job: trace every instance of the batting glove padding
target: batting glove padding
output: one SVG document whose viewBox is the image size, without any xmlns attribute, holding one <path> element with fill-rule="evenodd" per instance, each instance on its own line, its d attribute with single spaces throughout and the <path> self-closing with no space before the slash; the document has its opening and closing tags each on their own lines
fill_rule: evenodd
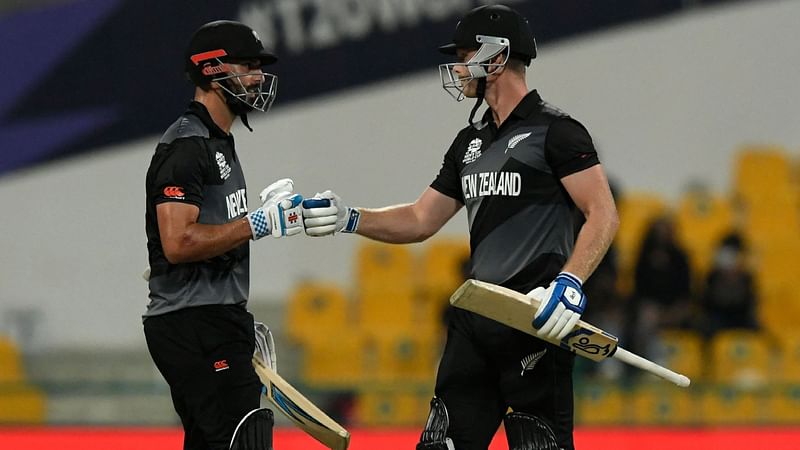
<svg viewBox="0 0 800 450">
<path fill-rule="evenodd" d="M 305 230 L 307 235 L 316 237 L 330 235 L 340 232 L 349 233 L 353 233 L 357 230 L 360 218 L 360 213 L 357 209 L 348 207 L 343 204 L 340 197 L 329 190 L 322 193 L 318 193 L 312 198 L 304 200 L 302 211 Z"/>
<path fill-rule="evenodd" d="M 303 198 L 300 194 L 292 194 L 293 186 L 292 180 L 287 178 L 274 182 L 260 193 L 260 198 L 263 203 L 261 207 L 248 214 L 247 218 L 250 225 L 253 241 L 270 234 L 276 238 L 299 234 L 302 230 L 302 212 L 301 205 Z"/>
<path fill-rule="evenodd" d="M 567 272 L 561 272 L 550 285 L 547 289 L 539 287 L 528 293 L 529 296 L 539 299 L 541 302 L 532 322 L 533 327 L 537 330 L 537 335 L 543 338 L 556 339 L 561 340 L 572 330 L 580 318 L 585 309 L 586 303 L 586 297 L 582 291 L 582 282 L 574 275 Z"/>
<path fill-rule="evenodd" d="M 265 366 L 277 371 L 276 355 L 274 339 L 270 329 L 263 323 L 256 321 L 254 322 L 255 342 L 255 347 L 254 356 L 258 358 L 263 364 Z"/>
</svg>

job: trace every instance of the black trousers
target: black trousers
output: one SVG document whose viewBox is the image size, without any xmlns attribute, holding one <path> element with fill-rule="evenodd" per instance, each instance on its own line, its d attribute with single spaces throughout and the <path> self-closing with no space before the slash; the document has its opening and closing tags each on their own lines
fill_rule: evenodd
<svg viewBox="0 0 800 450">
<path fill-rule="evenodd" d="M 254 350 L 254 318 L 243 306 L 213 305 L 190 308 L 162 315 L 147 318 L 144 322 L 144 331 L 149 351 L 155 364 L 169 385 L 175 409 L 182 422 L 185 433 L 183 449 L 188 450 L 227 450 L 237 424 L 245 414 L 259 406 L 262 386 L 252 366 L 251 360 Z"/>
<path fill-rule="evenodd" d="M 573 450 L 573 396 L 572 373 L 574 362 L 574 354 L 541 340 L 465 310 L 450 307 L 447 340 L 437 375 L 435 393 L 446 405 L 450 421 L 448 434 L 457 450 L 486 450 L 490 443 L 509 407 L 516 411 L 539 416 L 551 426 L 560 447 L 566 450 Z"/>
</svg>

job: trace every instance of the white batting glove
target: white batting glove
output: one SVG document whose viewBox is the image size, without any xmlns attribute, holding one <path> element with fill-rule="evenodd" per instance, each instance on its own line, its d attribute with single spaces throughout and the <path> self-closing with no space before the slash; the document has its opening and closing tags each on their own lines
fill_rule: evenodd
<svg viewBox="0 0 800 450">
<path fill-rule="evenodd" d="M 545 339 L 552 339 L 561 340 L 570 333 L 580 318 L 585 309 L 586 303 L 586 297 L 582 291 L 582 281 L 572 274 L 567 272 L 560 272 L 547 289 L 539 287 L 528 293 L 529 296 L 539 299 L 541 302 L 534 316 L 532 324 L 537 331 L 537 335 Z"/>
<path fill-rule="evenodd" d="M 299 194 L 292 194 L 293 188 L 293 181 L 287 178 L 276 181 L 263 190 L 260 194 L 260 198 L 263 203 L 261 207 L 247 215 L 252 234 L 252 239 L 257 240 L 270 234 L 276 238 L 299 234 L 302 230 L 302 211 L 300 206 L 304 198 Z"/>
<path fill-rule="evenodd" d="M 357 230 L 360 218 L 360 213 L 357 209 L 348 207 L 343 204 L 340 197 L 329 190 L 303 201 L 302 210 L 305 231 L 307 235 L 316 237 L 321 236 L 331 235 L 338 232 L 353 233 Z"/>
<path fill-rule="evenodd" d="M 256 321 L 254 322 L 255 342 L 255 347 L 254 356 L 258 358 L 266 366 L 277 372 L 277 365 L 274 339 L 270 329 L 263 323 Z"/>
</svg>

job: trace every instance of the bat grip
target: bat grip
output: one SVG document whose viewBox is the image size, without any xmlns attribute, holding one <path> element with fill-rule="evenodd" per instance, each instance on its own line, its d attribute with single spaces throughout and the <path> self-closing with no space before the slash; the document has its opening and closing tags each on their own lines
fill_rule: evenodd
<svg viewBox="0 0 800 450">
<path fill-rule="evenodd" d="M 690 384 L 690 379 L 684 375 L 675 372 L 622 348 L 618 346 L 613 357 L 633 366 L 649 372 L 673 383 L 681 387 L 688 387 Z"/>
</svg>

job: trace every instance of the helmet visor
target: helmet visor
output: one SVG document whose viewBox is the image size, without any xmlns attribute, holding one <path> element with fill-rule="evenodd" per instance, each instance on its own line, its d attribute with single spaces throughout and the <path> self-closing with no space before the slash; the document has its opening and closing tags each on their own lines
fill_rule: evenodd
<svg viewBox="0 0 800 450">
<path fill-rule="evenodd" d="M 482 78 L 505 66 L 510 55 L 510 47 L 508 39 L 490 36 L 478 35 L 476 39 L 480 46 L 471 58 L 467 62 L 448 63 L 439 65 L 440 78 L 445 91 L 458 101 L 462 101 L 466 96 L 464 91 L 471 81 L 477 78 Z M 498 55 L 503 55 L 502 61 L 494 63 L 490 62 Z"/>
<path fill-rule="evenodd" d="M 277 76 L 263 71 L 242 73 L 230 72 L 224 76 L 214 78 L 213 81 L 218 83 L 223 90 L 232 97 L 242 102 L 251 109 L 263 112 L 267 112 L 273 103 L 277 93 Z"/>
</svg>

